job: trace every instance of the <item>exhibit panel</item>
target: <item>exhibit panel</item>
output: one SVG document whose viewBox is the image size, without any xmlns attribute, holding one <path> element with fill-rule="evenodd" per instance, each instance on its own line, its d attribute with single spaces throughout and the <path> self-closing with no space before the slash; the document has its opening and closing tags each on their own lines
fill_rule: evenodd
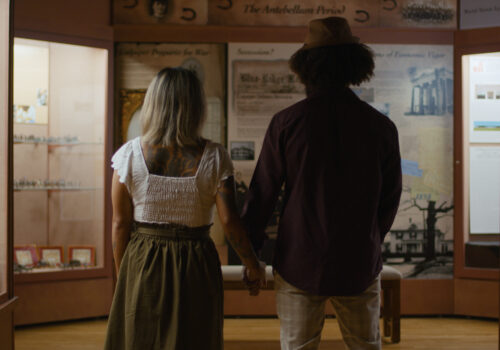
<svg viewBox="0 0 500 350">
<path fill-rule="evenodd" d="M 14 44 L 14 178 L 14 258 L 16 274 L 62 271 L 66 270 L 103 268 L 104 263 L 104 186 L 106 106 L 108 52 L 104 49 L 17 38 Z"/>
<path fill-rule="evenodd" d="M 398 128 L 402 162 L 404 189 L 397 217 L 383 244 L 384 263 L 395 267 L 407 278 L 440 279 L 451 279 L 453 275 L 453 166 L 452 129 L 453 119 L 453 51 L 451 45 L 399 45 L 369 44 L 375 55 L 375 74 L 371 81 L 360 86 L 351 87 L 360 99 L 368 103 L 394 122 Z M 275 113 L 306 97 L 304 87 L 288 67 L 288 58 L 302 45 L 298 44 L 242 43 L 229 43 L 228 49 L 228 149 L 234 164 L 237 193 L 237 203 L 241 209 L 260 151 L 267 126 Z M 270 240 L 265 243 L 262 254 L 266 263 L 271 264 L 279 217 L 282 209 L 283 195 L 280 195 L 266 232 Z M 230 264 L 239 264 L 239 259 L 230 247 L 228 257 Z"/>
</svg>

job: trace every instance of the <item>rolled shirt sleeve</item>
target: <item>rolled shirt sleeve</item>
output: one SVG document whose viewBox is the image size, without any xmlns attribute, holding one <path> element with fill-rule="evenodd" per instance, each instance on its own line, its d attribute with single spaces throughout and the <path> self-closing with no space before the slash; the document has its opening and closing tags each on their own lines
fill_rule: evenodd
<svg viewBox="0 0 500 350">
<path fill-rule="evenodd" d="M 381 242 L 383 241 L 385 236 L 389 231 L 394 221 L 399 205 L 402 189 L 402 178 L 401 159 L 399 147 L 398 133 L 396 127 L 392 123 L 392 131 L 390 143 L 390 147 L 387 158 L 383 165 L 382 172 L 382 186 L 378 212 L 378 216 L 379 228 L 381 236 Z"/>
<path fill-rule="evenodd" d="M 242 212 L 242 218 L 249 233 L 252 244 L 256 251 L 260 251 L 267 236 L 265 231 L 275 207 L 277 199 L 285 177 L 285 165 L 282 135 L 279 119 L 276 115 L 272 120 L 267 130 L 263 143 L 260 155 L 245 200 Z"/>
</svg>

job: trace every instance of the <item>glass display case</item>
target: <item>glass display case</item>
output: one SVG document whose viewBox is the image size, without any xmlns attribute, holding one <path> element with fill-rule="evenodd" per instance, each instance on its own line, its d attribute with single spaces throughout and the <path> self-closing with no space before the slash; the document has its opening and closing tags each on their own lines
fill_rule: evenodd
<svg viewBox="0 0 500 350">
<path fill-rule="evenodd" d="M 12 190 L 9 185 L 12 177 L 12 148 L 10 143 L 12 119 L 11 114 L 12 86 L 12 35 L 13 31 L 12 20 L 12 14 L 13 2 L 8 0 L 0 0 L 0 345 L 0 349 L 14 350 L 14 310 L 17 304 L 17 299 L 14 295 L 12 267 L 12 205 Z"/>
<path fill-rule="evenodd" d="M 500 44 L 498 40 L 499 28 L 458 31 L 455 40 L 456 91 L 455 146 L 455 195 L 456 199 L 455 228 L 455 243 L 456 259 L 455 274 L 458 279 L 498 280 L 500 276 L 500 107 Z"/>
<path fill-rule="evenodd" d="M 500 248 L 500 119 L 500 52 L 490 52 L 462 56 L 462 94 L 463 102 L 462 107 L 464 136 L 463 141 L 465 168 L 465 178 L 465 196 L 468 207 L 465 215 L 468 219 L 468 229 L 465 233 L 464 244 L 465 244 L 464 261 L 465 268 L 475 268 L 494 269 L 499 268 Z"/>
<path fill-rule="evenodd" d="M 108 49 L 19 38 L 15 38 L 14 45 L 13 131 L 14 221 L 14 275 L 96 269 L 102 268 L 105 262 L 106 152 L 107 95 L 108 75 Z"/>
</svg>

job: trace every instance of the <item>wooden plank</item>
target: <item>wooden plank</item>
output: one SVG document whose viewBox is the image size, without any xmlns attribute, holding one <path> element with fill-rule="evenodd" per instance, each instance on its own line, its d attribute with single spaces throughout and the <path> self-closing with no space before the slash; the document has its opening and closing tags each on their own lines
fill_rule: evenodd
<svg viewBox="0 0 500 350">
<path fill-rule="evenodd" d="M 453 314 L 453 279 L 431 280 L 403 279 L 401 287 L 401 315 L 426 315 Z"/>
<path fill-rule="evenodd" d="M 455 42 L 456 47 L 479 47 L 497 44 L 499 44 L 500 27 L 494 27 L 492 28 L 486 28 L 463 30 L 456 31 Z"/>
<path fill-rule="evenodd" d="M 454 284 L 452 279 L 434 280 L 425 280 L 403 279 L 401 282 L 401 315 L 450 315 L 454 314 L 453 292 Z M 276 315 L 275 296 L 273 290 L 263 290 L 259 296 L 255 297 L 250 297 L 247 291 L 227 290 L 225 292 L 224 305 L 225 315 Z M 329 303 L 327 303 L 327 314 L 334 314 L 333 309 Z"/>
<path fill-rule="evenodd" d="M 32 324 L 91 317 L 107 315 L 110 307 L 113 293 L 113 285 L 112 278 L 100 278 L 102 279 L 77 280 L 50 282 L 42 282 L 27 284 L 15 285 L 15 293 L 19 298 L 19 305 L 16 307 L 14 320 L 16 325 Z"/>
<path fill-rule="evenodd" d="M 45 1 L 31 0 L 15 0 L 14 21 L 16 30 L 22 29 L 37 32 L 56 33 L 88 38 L 112 40 L 113 34 L 113 30 L 111 26 L 111 10 L 110 0 L 88 0 L 83 2 L 62 0 L 49 0 Z"/>
<path fill-rule="evenodd" d="M 498 337 L 497 330 L 499 324 L 495 321 L 454 318 L 406 318 L 402 320 L 402 338 L 399 344 L 384 345 L 383 349 L 402 350 L 428 349 L 451 350 L 491 350 L 497 347 Z M 18 327 L 15 333 L 16 339 L 16 350 L 48 349 L 55 350 L 101 350 L 105 339 L 107 320 L 92 320 L 90 321 L 67 322 L 57 324 L 26 327 Z M 280 327 L 278 319 L 274 318 L 226 318 L 224 324 L 224 350 L 249 350 L 253 349 L 264 350 L 268 349 L 279 350 Z M 335 319 L 327 319 L 323 329 L 320 349 L 336 350 L 344 349 L 338 324 Z"/>
<path fill-rule="evenodd" d="M 455 314 L 482 317 L 488 317 L 499 318 L 499 283 L 496 281 L 478 280 L 466 279 L 455 279 L 455 299 L 454 306 Z"/>
<path fill-rule="evenodd" d="M 13 298 L 0 306 L 0 341 L 6 350 L 14 350 L 14 328 L 13 319 L 14 309 L 18 301 L 18 298 Z"/>
<path fill-rule="evenodd" d="M 240 42 L 261 42 L 302 43 L 307 33 L 307 27 L 253 27 L 231 26 L 217 26 L 213 25 L 201 26 L 166 25 L 114 25 L 114 38 L 116 42 L 210 42 L 217 43 Z M 453 31 L 447 30 L 403 29 L 381 28 L 353 28 L 353 34 L 359 37 L 362 42 L 392 44 L 453 44 Z"/>
</svg>

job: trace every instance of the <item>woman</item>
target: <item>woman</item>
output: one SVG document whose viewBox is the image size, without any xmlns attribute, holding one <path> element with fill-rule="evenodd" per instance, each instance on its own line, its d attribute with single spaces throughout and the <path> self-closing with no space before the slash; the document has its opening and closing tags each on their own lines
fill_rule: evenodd
<svg viewBox="0 0 500 350">
<path fill-rule="evenodd" d="M 265 271 L 260 265 L 240 221 L 235 205 L 233 167 L 226 150 L 220 145 L 200 138 L 200 128 L 204 120 L 204 96 L 199 80 L 193 72 L 182 68 L 164 68 L 152 81 L 146 94 L 141 114 L 142 136 L 128 142 L 119 149 L 111 159 L 114 170 L 112 189 L 113 219 L 113 249 L 118 280 L 109 319 L 106 348 L 123 350 L 136 349 L 222 349 L 223 303 L 222 278 L 218 256 L 209 234 L 215 203 L 226 235 L 247 268 L 245 279 L 250 281 L 250 294 L 258 294 L 258 289 L 265 281 Z"/>
</svg>

